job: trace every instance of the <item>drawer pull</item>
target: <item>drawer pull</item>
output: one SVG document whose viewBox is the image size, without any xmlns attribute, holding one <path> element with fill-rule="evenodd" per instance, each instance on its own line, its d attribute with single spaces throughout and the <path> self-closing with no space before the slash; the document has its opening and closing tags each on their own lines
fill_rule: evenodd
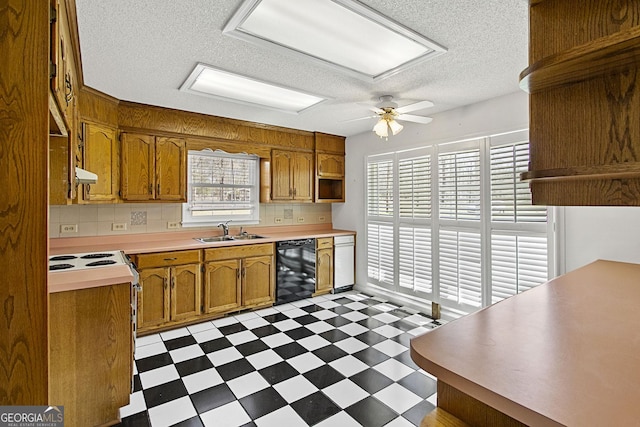
<svg viewBox="0 0 640 427">
<path fill-rule="evenodd" d="M 174 257 L 170 258 L 164 258 L 164 261 L 172 261 L 177 260 L 177 257 Z"/>
</svg>

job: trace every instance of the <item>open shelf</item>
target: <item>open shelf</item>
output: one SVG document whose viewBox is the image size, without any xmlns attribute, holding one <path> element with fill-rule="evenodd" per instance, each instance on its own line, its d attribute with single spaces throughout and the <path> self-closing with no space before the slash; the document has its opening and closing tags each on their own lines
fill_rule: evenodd
<svg viewBox="0 0 640 427">
<path fill-rule="evenodd" d="M 640 60 L 640 25 L 630 29 L 597 39 L 590 42 L 547 57 L 533 64 L 522 72 L 520 76 L 520 88 L 532 94 L 540 91 L 552 89 L 608 74 L 626 70 L 631 66 L 635 67 Z"/>
</svg>

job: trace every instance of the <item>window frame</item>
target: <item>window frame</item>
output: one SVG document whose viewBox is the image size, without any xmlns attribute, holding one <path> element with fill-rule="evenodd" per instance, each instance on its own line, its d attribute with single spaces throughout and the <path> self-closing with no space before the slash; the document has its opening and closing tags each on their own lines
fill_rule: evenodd
<svg viewBox="0 0 640 427">
<path fill-rule="evenodd" d="M 200 150 L 189 150 L 187 154 L 187 202 L 182 204 L 182 227 L 192 227 L 215 226 L 221 222 L 225 222 L 231 220 L 233 224 L 242 225 L 258 224 L 260 217 L 259 197 L 260 187 L 260 159 L 258 155 L 243 153 L 230 153 L 220 150 L 206 149 Z M 241 207 L 239 202 L 236 211 L 243 211 L 250 210 L 250 214 L 233 213 L 233 207 L 223 209 L 219 209 L 220 214 L 197 216 L 192 215 L 192 190 L 194 185 L 192 173 L 191 174 L 193 156 L 203 156 L 219 158 L 244 159 L 255 162 L 254 169 L 251 177 L 254 181 L 249 185 L 237 185 L 213 184 L 203 185 L 203 187 L 226 188 L 250 188 L 250 200 L 247 202 L 243 202 Z"/>
</svg>

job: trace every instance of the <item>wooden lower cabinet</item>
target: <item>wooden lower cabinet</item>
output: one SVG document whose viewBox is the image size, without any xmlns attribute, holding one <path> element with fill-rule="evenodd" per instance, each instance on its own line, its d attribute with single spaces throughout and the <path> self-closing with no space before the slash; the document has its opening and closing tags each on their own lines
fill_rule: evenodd
<svg viewBox="0 0 640 427">
<path fill-rule="evenodd" d="M 247 245 L 235 247 L 205 249 L 205 264 L 204 309 L 205 313 L 222 313 L 240 309 L 272 304 L 275 300 L 275 273 L 273 253 L 273 243 L 265 244 Z"/>
<path fill-rule="evenodd" d="M 131 310 L 131 283 L 121 284 L 50 294 L 49 327 L 49 405 L 64 405 L 66 427 L 114 424 L 119 421 L 119 408 L 128 404 L 131 390 L 131 378 L 133 358 Z"/>
<path fill-rule="evenodd" d="M 241 260 L 235 259 L 225 260 L 207 262 L 205 265 L 205 286 L 204 310 L 205 314 L 220 313 L 236 310 L 242 306 L 241 293 Z"/>
<path fill-rule="evenodd" d="M 319 295 L 329 293 L 332 291 L 334 283 L 334 265 L 333 242 L 333 237 L 321 238 L 316 239 L 316 290 L 315 295 Z"/>
<path fill-rule="evenodd" d="M 139 332 L 169 324 L 175 322 L 197 318 L 201 314 L 202 302 L 201 290 L 202 286 L 202 265 L 199 261 L 201 257 L 201 251 L 181 251 L 175 252 L 136 255 L 136 260 L 139 270 L 141 289 L 138 293 L 138 311 L 137 316 Z"/>
</svg>

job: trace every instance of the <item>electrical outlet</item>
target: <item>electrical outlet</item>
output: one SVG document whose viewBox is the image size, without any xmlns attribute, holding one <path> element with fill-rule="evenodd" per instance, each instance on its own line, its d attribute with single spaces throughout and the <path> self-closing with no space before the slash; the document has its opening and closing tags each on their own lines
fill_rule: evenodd
<svg viewBox="0 0 640 427">
<path fill-rule="evenodd" d="M 127 230 L 127 223 L 112 223 L 112 231 L 122 231 Z"/>
<path fill-rule="evenodd" d="M 324 222 L 326 221 L 326 217 L 324 216 L 319 216 L 318 219 L 319 222 Z"/>
<path fill-rule="evenodd" d="M 298 217 L 297 220 L 298 223 L 304 223 L 305 221 L 304 217 Z"/>
<path fill-rule="evenodd" d="M 60 233 L 77 233 L 78 231 L 78 225 L 76 224 L 64 224 L 60 226 Z"/>
<path fill-rule="evenodd" d="M 180 222 L 168 222 L 167 224 L 167 228 L 170 229 L 177 229 L 181 227 L 181 226 Z"/>
<path fill-rule="evenodd" d="M 278 217 L 274 219 L 274 222 L 277 224 L 281 224 L 283 221 L 283 219 L 279 217 Z"/>
</svg>

